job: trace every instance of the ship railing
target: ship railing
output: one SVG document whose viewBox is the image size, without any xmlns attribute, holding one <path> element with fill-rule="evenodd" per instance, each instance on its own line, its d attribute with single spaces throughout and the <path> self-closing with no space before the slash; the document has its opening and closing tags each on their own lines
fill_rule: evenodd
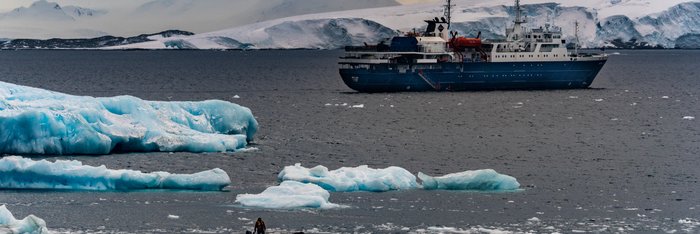
<svg viewBox="0 0 700 234">
<path fill-rule="evenodd" d="M 378 45 L 380 46 L 347 46 L 344 48 L 346 52 L 420 52 L 423 50 L 422 46 L 411 47 L 399 48 L 392 48 L 388 46 L 384 46 Z"/>
<path fill-rule="evenodd" d="M 350 52 L 387 52 L 389 51 L 389 47 L 387 46 L 346 46 L 345 49 L 345 51 Z"/>
</svg>

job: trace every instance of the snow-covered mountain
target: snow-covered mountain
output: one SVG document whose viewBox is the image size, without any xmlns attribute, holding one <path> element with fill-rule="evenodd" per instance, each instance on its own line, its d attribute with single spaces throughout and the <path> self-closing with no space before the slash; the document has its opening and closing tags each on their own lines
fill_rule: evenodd
<svg viewBox="0 0 700 234">
<path fill-rule="evenodd" d="M 37 39 L 60 38 L 86 38 L 107 35 L 123 36 L 141 34 L 174 29 L 180 29 L 198 33 L 209 32 L 234 27 L 285 17 L 307 14 L 400 5 L 394 0 L 253 0 L 144 0 L 122 1 L 120 7 L 112 8 L 106 10 L 90 9 L 79 6 L 61 6 L 56 3 L 45 0 L 38 0 L 30 6 L 18 8 L 6 13 L 0 13 L 0 37 L 7 38 L 28 38 Z"/>
<path fill-rule="evenodd" d="M 85 38 L 103 36 L 108 34 L 95 27 L 88 26 L 91 22 L 99 17 L 108 13 L 107 11 L 91 9 L 75 6 L 67 6 L 63 7 L 56 3 L 43 0 L 39 0 L 26 7 L 20 7 L 5 13 L 0 13 L 0 37 L 7 38 L 53 38 L 57 37 L 72 38 Z"/>
<path fill-rule="evenodd" d="M 7 21 L 74 21 L 75 19 L 65 12 L 63 8 L 58 4 L 53 2 L 49 2 L 45 0 L 41 0 L 36 2 L 35 2 L 28 7 L 23 7 L 17 8 L 7 13 L 0 15 L 0 19 Z"/>
<path fill-rule="evenodd" d="M 80 7 L 78 6 L 65 6 L 64 8 L 63 6 L 63 11 L 74 18 L 88 17 L 96 17 L 108 14 L 106 10 L 98 10 Z"/>
<path fill-rule="evenodd" d="M 700 48 L 700 0 L 666 0 L 662 1 L 638 0 L 525 0 L 524 10 L 531 27 L 538 27 L 550 23 L 562 27 L 571 42 L 575 33 L 574 21 L 580 22 L 579 36 L 581 44 L 586 47 L 615 46 L 649 46 Z M 186 37 L 164 39 L 154 42 L 125 46 L 119 48 L 164 48 L 178 44 L 187 45 L 187 48 L 213 49 L 245 47 L 266 48 L 319 48 L 330 49 L 352 44 L 373 43 L 389 37 L 396 30 L 407 31 L 423 28 L 423 20 L 442 15 L 442 7 L 440 3 L 407 5 L 304 15 L 277 19 Z M 511 24 L 514 16 L 514 9 L 510 0 L 479 1 L 475 0 L 457 0 L 452 29 L 463 35 L 474 35 L 480 30 L 486 38 L 498 39 L 504 37 L 506 25 Z M 238 42 L 233 46 L 229 46 L 225 43 L 217 43 L 223 39 Z M 334 23 L 334 31 L 324 28 Z M 381 33 L 372 33 L 379 29 Z"/>
<path fill-rule="evenodd" d="M 338 11 L 400 5 L 394 0 L 271 0 L 205 0 L 153 0 L 139 6 L 128 14 L 129 18 L 138 19 L 141 24 L 151 24 L 155 27 L 165 25 L 169 28 L 176 28 L 199 33 L 208 32 L 280 18 L 307 14 Z"/>
</svg>

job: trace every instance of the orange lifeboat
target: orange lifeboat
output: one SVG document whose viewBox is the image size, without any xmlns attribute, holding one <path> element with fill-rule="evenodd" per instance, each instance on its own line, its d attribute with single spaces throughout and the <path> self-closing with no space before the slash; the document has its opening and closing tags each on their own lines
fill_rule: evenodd
<svg viewBox="0 0 700 234">
<path fill-rule="evenodd" d="M 479 38 L 472 38 L 458 37 L 453 39 L 453 46 L 456 48 L 476 48 L 481 47 L 482 43 L 481 39 Z"/>
</svg>

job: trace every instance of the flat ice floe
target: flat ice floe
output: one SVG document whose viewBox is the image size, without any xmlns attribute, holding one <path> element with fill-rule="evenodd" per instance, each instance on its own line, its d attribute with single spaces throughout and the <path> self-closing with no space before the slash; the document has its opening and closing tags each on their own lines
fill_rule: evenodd
<svg viewBox="0 0 700 234">
<path fill-rule="evenodd" d="M 200 102 L 171 102 L 145 101 L 132 96 L 121 96 L 105 98 L 98 98 L 86 96 L 76 96 L 35 88 L 0 82 L 0 153 L 13 154 L 106 154 L 113 152 L 162 151 L 219 152 L 240 150 L 253 138 L 258 126 L 257 122 L 249 109 L 226 101 L 212 100 Z"/>
<path fill-rule="evenodd" d="M 88 190 L 132 190 L 155 189 L 198 190 L 218 191 L 230 184 L 230 179 L 226 172 L 218 168 L 193 174 L 172 174 L 165 172 L 144 173 L 139 171 L 127 170 L 112 170 L 102 166 L 96 167 L 84 165 L 79 161 L 72 161 L 58 160 L 54 162 L 43 160 L 37 161 L 16 156 L 10 156 L 0 159 L 0 189 L 43 189 Z"/>
<path fill-rule="evenodd" d="M 274 209 L 314 208 L 328 209 L 333 208 L 338 208 L 345 207 L 340 205 L 329 202 L 330 193 L 324 189 L 314 184 L 310 184 L 293 181 L 284 181 L 278 186 L 269 187 L 259 194 L 240 194 L 236 196 L 236 201 L 244 206 Z"/>
<path fill-rule="evenodd" d="M 366 165 L 352 168 L 350 167 L 343 167 L 336 170 L 330 171 L 325 167 L 320 165 L 313 168 L 306 168 L 296 163 L 294 166 L 287 166 L 279 173 L 278 178 L 281 182 L 291 180 L 306 183 L 313 183 L 327 190 L 335 192 L 344 192 L 361 191 L 380 192 L 394 190 L 413 189 L 418 187 L 415 176 L 405 169 L 398 167 L 390 167 L 383 169 L 376 169 L 370 168 Z"/>
<path fill-rule="evenodd" d="M 504 190 L 516 190 L 521 186 L 514 177 L 497 173 L 495 170 L 489 169 L 485 169 L 483 170 L 467 171 L 436 177 L 429 176 L 419 171 L 418 178 L 422 179 L 422 185 L 424 189 L 429 190 L 443 189 L 444 190 L 483 190 L 487 191 Z"/>
<path fill-rule="evenodd" d="M 33 215 L 30 215 L 21 220 L 17 220 L 13 215 L 6 207 L 5 205 L 0 205 L 0 233 L 19 233 L 40 234 L 49 233 L 44 220 Z"/>
</svg>

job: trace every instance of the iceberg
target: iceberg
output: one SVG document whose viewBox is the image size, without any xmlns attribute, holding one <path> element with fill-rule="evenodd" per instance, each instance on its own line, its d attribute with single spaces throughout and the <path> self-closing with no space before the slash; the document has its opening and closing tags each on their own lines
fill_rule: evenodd
<svg viewBox="0 0 700 234">
<path fill-rule="evenodd" d="M 485 191 L 506 190 L 516 190 L 521 186 L 514 177 L 497 173 L 495 170 L 489 169 L 483 169 L 485 170 L 465 171 L 463 172 L 450 174 L 438 177 L 431 177 L 419 171 L 418 177 L 422 180 L 423 189 L 428 190 L 435 190 L 439 189 L 444 190 L 481 190 Z"/>
<path fill-rule="evenodd" d="M 30 215 L 21 220 L 17 220 L 13 215 L 6 207 L 5 205 L 0 205 L 0 233 L 19 233 L 38 234 L 42 234 L 49 233 L 44 220 L 33 215 Z"/>
<path fill-rule="evenodd" d="M 305 168 L 298 163 L 293 166 L 287 166 L 279 173 L 278 178 L 281 182 L 289 180 L 315 184 L 329 191 L 338 192 L 366 191 L 375 192 L 381 192 L 393 190 L 398 190 L 413 189 L 418 187 L 415 176 L 405 169 L 398 167 L 390 167 L 383 169 L 376 169 L 370 168 L 366 165 L 353 168 L 345 167 L 336 170 L 330 171 L 325 167 L 320 165 L 313 168 Z"/>
<path fill-rule="evenodd" d="M 70 190 L 134 190 L 157 189 L 193 190 L 219 191 L 230 184 L 230 179 L 227 173 L 219 168 L 192 174 L 171 174 L 167 172 L 157 172 L 147 173 L 131 170 L 115 170 L 107 169 L 104 165 L 97 167 L 84 165 L 79 161 L 58 160 L 54 162 L 43 160 L 37 161 L 17 156 L 8 156 L 0 159 L 0 189 L 47 189 Z"/>
<path fill-rule="evenodd" d="M 11 154 L 81 154 L 96 155 L 117 152 L 181 151 L 196 152 L 213 152 L 234 151 L 245 148 L 248 141 L 252 141 L 259 125 L 249 109 L 226 101 L 214 100 L 198 102 L 173 102 L 147 101 L 131 96 L 122 96 L 103 98 L 70 95 L 41 89 L 0 82 L 0 149 L 0 153 Z"/>
<path fill-rule="evenodd" d="M 259 194 L 240 194 L 236 196 L 236 202 L 248 207 L 255 207 L 271 209 L 283 209 L 306 208 L 319 208 L 323 209 L 340 208 L 344 206 L 329 202 L 330 193 L 317 185 L 298 182 L 296 181 L 284 181 L 278 186 L 269 187 Z"/>
</svg>

